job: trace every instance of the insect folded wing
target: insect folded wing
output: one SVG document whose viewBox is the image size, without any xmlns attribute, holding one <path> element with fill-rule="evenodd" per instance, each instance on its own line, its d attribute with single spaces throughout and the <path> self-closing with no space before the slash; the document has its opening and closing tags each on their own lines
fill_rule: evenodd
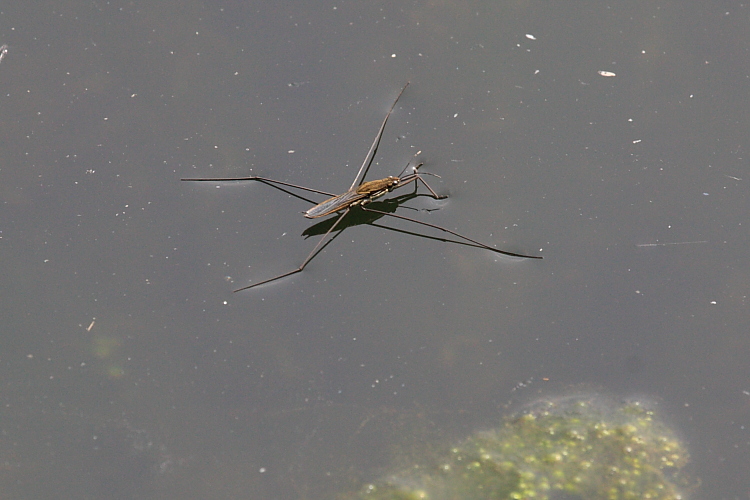
<svg viewBox="0 0 750 500">
<path fill-rule="evenodd" d="M 306 218 L 317 218 L 326 216 L 349 207 L 353 204 L 367 197 L 368 195 L 354 191 L 349 191 L 346 193 L 335 196 L 326 200 L 303 213 Z"/>
</svg>

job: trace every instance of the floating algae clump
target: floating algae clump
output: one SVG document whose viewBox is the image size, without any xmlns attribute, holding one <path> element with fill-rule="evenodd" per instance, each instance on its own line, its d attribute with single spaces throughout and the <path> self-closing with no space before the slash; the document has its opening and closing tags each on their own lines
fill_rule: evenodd
<svg viewBox="0 0 750 500">
<path fill-rule="evenodd" d="M 462 444 L 450 450 L 448 457 L 429 466 L 417 465 L 401 473 L 391 475 L 362 489 L 357 498 L 378 500 L 529 499 L 551 500 L 650 499 L 682 499 L 677 487 L 688 483 L 680 477 L 680 470 L 687 462 L 688 454 L 669 428 L 655 418 L 654 412 L 635 401 L 619 406 L 603 404 L 601 399 L 574 398 L 555 402 L 547 401 L 535 403 L 532 409 L 505 421 L 499 429 L 475 434 Z"/>
</svg>

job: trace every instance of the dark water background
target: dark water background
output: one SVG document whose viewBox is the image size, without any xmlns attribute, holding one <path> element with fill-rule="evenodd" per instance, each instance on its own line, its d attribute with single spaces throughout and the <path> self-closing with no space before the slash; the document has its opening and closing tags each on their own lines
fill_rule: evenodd
<svg viewBox="0 0 750 500">
<path fill-rule="evenodd" d="M 737 2 L 631 1 L 627 2 L 445 2 L 441 1 L 301 2 L 20 2 L 0 8 L 0 42 L 10 46 L 0 65 L 0 251 L 2 282 L 0 363 L 0 496 L 7 498 L 327 498 L 384 472 L 386 464 L 414 459 L 426 442 L 448 442 L 496 423 L 518 403 L 579 390 L 652 400 L 689 445 L 702 486 L 695 498 L 746 498 L 750 489 L 750 338 L 748 334 L 749 254 L 747 227 L 750 8 Z M 261 184 L 213 185 L 181 183 L 180 177 L 260 175 L 334 192 L 346 191 L 394 97 L 407 80 L 411 82 L 389 122 L 371 179 L 396 174 L 418 150 L 436 190 L 451 197 L 443 203 L 414 199 L 400 213 L 442 225 L 505 250 L 544 254 L 545 261 L 503 259 L 488 252 L 364 225 L 349 227 L 299 275 L 259 289 L 232 295 L 230 290 L 296 267 L 316 242 L 300 236 L 311 224 L 299 214 L 307 204 Z M 431 234 L 399 221 L 378 221 L 384 225 Z"/>
</svg>

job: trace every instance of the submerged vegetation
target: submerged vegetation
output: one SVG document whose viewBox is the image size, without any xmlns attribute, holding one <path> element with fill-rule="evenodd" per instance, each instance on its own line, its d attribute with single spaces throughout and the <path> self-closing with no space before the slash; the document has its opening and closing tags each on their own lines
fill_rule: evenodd
<svg viewBox="0 0 750 500">
<path fill-rule="evenodd" d="M 500 427 L 489 431 L 477 433 L 458 446 L 450 449 L 446 456 L 427 465 L 415 465 L 367 485 L 352 498 L 373 500 L 534 499 L 597 499 L 682 499 L 680 489 L 688 484 L 681 471 L 688 459 L 688 453 L 672 431 L 643 403 L 633 401 L 618 406 L 595 398 L 572 398 L 560 401 L 543 401 L 536 403 L 528 410 L 504 421 Z"/>
</svg>

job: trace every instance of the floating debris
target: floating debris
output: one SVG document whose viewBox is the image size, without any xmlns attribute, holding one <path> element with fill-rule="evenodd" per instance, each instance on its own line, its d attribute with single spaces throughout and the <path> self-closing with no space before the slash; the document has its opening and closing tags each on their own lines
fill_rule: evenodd
<svg viewBox="0 0 750 500">
<path fill-rule="evenodd" d="M 614 77 L 617 75 L 613 72 L 605 71 L 597 71 L 598 74 L 604 77 Z"/>
<path fill-rule="evenodd" d="M 698 241 L 694 241 L 676 242 L 654 243 L 650 243 L 636 244 L 636 247 L 651 247 L 664 246 L 677 245 L 700 244 L 705 244 L 709 242 L 706 240 L 702 240 Z"/>
</svg>

